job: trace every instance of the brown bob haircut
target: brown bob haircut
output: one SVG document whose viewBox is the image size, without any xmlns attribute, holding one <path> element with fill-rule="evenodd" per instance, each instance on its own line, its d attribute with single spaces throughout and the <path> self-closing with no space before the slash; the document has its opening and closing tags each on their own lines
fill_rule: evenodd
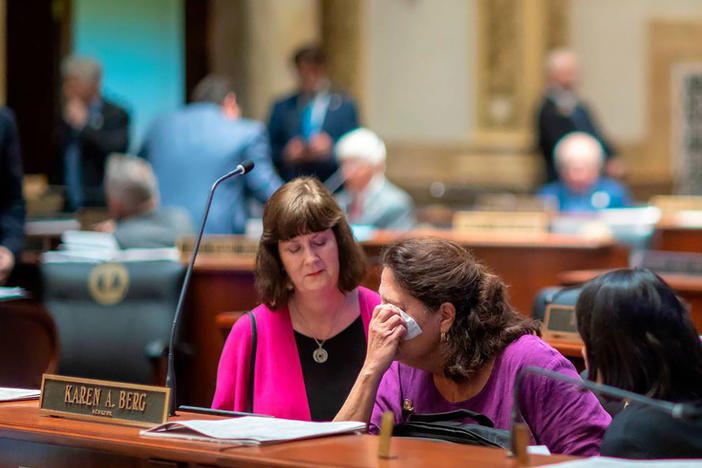
<svg viewBox="0 0 702 468">
<path fill-rule="evenodd" d="M 434 238 L 419 238 L 398 241 L 387 248 L 383 255 L 383 265 L 392 271 L 396 282 L 401 288 L 424 304 L 429 311 L 436 312 L 443 303 L 452 303 L 456 310 L 455 320 L 446 337 L 448 351 L 444 367 L 444 375 L 455 381 L 463 381 L 471 378 L 486 364 L 522 335 L 529 334 L 540 335 L 539 322 L 515 312 L 508 302 L 505 285 L 498 276 L 491 273 L 464 248 L 455 242 Z"/>
<path fill-rule="evenodd" d="M 283 267 L 277 244 L 300 235 L 332 229 L 338 246 L 340 266 L 338 288 L 344 292 L 351 291 L 359 285 L 365 273 L 365 257 L 359 245 L 355 242 L 349 225 L 344 214 L 329 191 L 315 178 L 303 177 L 292 180 L 281 187 L 270 197 L 265 206 L 263 216 L 263 231 L 257 251 L 255 277 L 257 290 L 264 304 L 272 310 L 285 305 L 294 291 L 289 288 L 290 281 Z"/>
</svg>

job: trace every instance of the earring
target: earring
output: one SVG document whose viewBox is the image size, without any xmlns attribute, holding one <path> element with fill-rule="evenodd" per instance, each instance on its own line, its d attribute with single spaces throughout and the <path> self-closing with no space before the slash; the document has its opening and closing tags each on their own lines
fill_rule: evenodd
<svg viewBox="0 0 702 468">
<path fill-rule="evenodd" d="M 441 342 L 447 342 L 448 340 L 447 336 L 445 332 L 441 332 L 440 336 Z"/>
</svg>

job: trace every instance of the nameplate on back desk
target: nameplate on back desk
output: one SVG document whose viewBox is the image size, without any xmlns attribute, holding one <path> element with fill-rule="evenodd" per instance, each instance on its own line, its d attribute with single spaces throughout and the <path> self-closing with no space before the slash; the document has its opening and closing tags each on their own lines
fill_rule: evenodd
<svg viewBox="0 0 702 468">
<path fill-rule="evenodd" d="M 250 258 L 255 256 L 258 244 L 257 242 L 244 236 L 224 235 L 208 235 L 202 239 L 199 249 L 199 253 L 212 254 L 223 254 Z M 178 246 L 183 253 L 191 254 L 194 246 L 195 237 L 186 237 L 178 239 Z"/>
<path fill-rule="evenodd" d="M 129 425 L 148 427 L 165 422 L 167 418 L 170 388 L 153 386 L 44 374 L 42 379 L 40 403 L 40 412 L 44 414 L 105 422 L 112 422 Z"/>
</svg>

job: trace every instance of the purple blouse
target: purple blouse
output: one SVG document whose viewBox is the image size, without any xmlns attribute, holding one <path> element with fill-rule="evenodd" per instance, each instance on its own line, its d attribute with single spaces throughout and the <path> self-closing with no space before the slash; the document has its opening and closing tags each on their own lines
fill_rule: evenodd
<svg viewBox="0 0 702 468">
<path fill-rule="evenodd" d="M 468 409 L 484 414 L 494 422 L 496 428 L 509 429 L 515 379 L 520 369 L 529 366 L 537 366 L 573 377 L 579 377 L 571 362 L 538 337 L 533 335 L 524 335 L 512 343 L 496 358 L 492 372 L 483 389 L 474 397 L 461 402 L 450 402 L 441 395 L 435 386 L 431 373 L 394 362 L 382 378 L 377 395 L 370 423 L 370 431 L 377 433 L 382 414 L 388 410 L 394 413 L 396 423 L 405 421 L 408 417 L 402 412 L 403 405 L 413 407 L 415 413 L 432 413 Z M 520 385 L 520 409 L 536 443 L 546 445 L 552 453 L 592 456 L 598 454 L 604 433 L 612 420 L 592 393 L 575 390 L 572 386 L 541 376 L 527 375 L 522 378 Z"/>
</svg>

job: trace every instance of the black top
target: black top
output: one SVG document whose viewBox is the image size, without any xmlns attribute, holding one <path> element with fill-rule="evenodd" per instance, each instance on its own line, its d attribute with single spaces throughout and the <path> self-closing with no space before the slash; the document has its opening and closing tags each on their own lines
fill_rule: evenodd
<svg viewBox="0 0 702 468">
<path fill-rule="evenodd" d="M 311 419 L 315 421 L 329 421 L 334 418 L 346 399 L 362 367 L 366 353 L 366 339 L 362 320 L 360 316 L 340 333 L 324 342 L 323 349 L 327 351 L 329 357 L 325 363 L 318 363 L 313 360 L 313 353 L 319 347 L 314 339 L 295 332 L 295 338 L 300 360 L 310 411 Z"/>
<path fill-rule="evenodd" d="M 662 411 L 633 404 L 615 416 L 603 439 L 601 447 L 601 455 L 624 458 L 648 459 L 659 458 L 702 458 L 702 421 L 687 421 L 676 419 Z"/>
</svg>

